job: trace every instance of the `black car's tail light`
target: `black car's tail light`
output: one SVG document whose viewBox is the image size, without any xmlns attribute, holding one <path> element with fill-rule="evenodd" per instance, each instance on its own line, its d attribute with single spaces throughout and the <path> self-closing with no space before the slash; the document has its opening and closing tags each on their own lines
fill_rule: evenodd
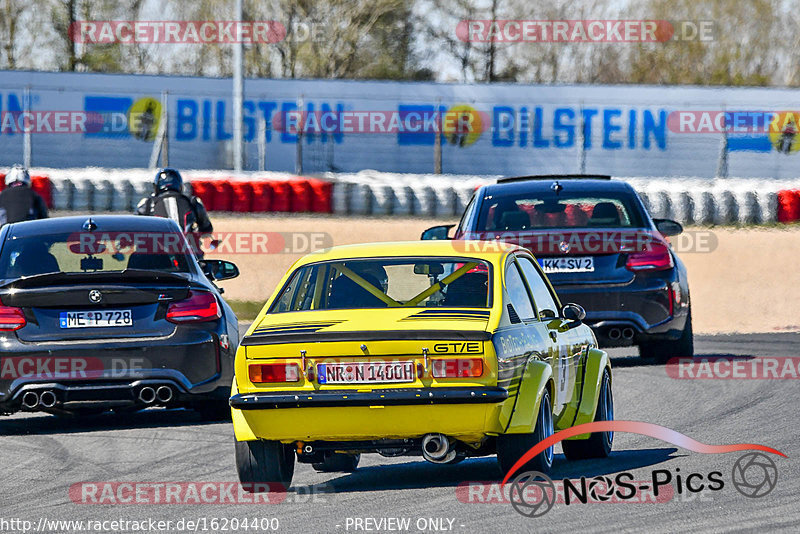
<svg viewBox="0 0 800 534">
<path fill-rule="evenodd" d="M 298 382 L 300 379 L 300 369 L 298 365 L 294 363 L 280 363 L 278 364 L 260 364 L 250 365 L 248 369 L 249 378 L 252 383 Z"/>
<path fill-rule="evenodd" d="M 644 251 L 630 253 L 627 258 L 626 269 L 633 271 L 649 270 L 653 271 L 669 269 L 674 267 L 674 263 L 668 247 L 664 242 L 654 241 L 648 243 Z"/>
<path fill-rule="evenodd" d="M 482 376 L 483 372 L 483 360 L 480 358 L 459 358 L 457 359 L 434 359 L 431 361 L 432 367 L 432 375 L 436 378 L 473 378 Z"/>
<path fill-rule="evenodd" d="M 24 313 L 22 309 L 3 305 L 2 300 L 0 300 L 0 331 L 16 331 L 26 326 L 27 322 Z"/>
<path fill-rule="evenodd" d="M 20 308 L 5 306 L 0 303 L 0 331 L 16 331 L 27 325 L 24 313 Z"/>
<path fill-rule="evenodd" d="M 204 291 L 190 291 L 187 299 L 176 302 L 170 304 L 167 311 L 166 318 L 170 322 L 182 324 L 187 323 L 196 323 L 216 320 L 221 317 L 221 310 L 215 295 L 210 292 Z"/>
</svg>

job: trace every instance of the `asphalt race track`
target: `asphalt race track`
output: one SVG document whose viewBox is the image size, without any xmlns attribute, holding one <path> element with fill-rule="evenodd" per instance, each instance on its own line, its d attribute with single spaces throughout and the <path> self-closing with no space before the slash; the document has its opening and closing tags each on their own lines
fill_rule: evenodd
<svg viewBox="0 0 800 534">
<path fill-rule="evenodd" d="M 464 533 L 499 532 L 610 531 L 646 532 L 753 531 L 797 531 L 800 515 L 799 421 L 800 389 L 795 380 L 677 380 L 669 377 L 663 366 L 645 364 L 629 350 L 615 350 L 613 360 L 616 419 L 647 421 L 668 427 L 708 444 L 758 443 L 783 451 L 789 458 L 770 455 L 778 469 L 777 487 L 764 497 L 752 498 L 740 494 L 732 483 L 734 462 L 745 453 L 701 454 L 647 436 L 617 433 L 611 458 L 569 463 L 557 453 L 552 479 L 592 477 L 631 471 L 636 481 L 652 481 L 652 470 L 669 470 L 674 480 L 698 472 L 693 485 L 708 481 L 707 474 L 719 470 L 724 488 L 672 495 L 666 502 L 621 502 L 557 503 L 543 517 L 522 517 L 507 503 L 469 503 L 470 493 L 464 483 L 472 481 L 497 481 L 502 478 L 494 457 L 469 460 L 453 466 L 435 466 L 412 457 L 388 459 L 375 455 L 363 456 L 360 469 L 354 474 L 317 474 L 308 465 L 297 465 L 293 487 L 281 504 L 116 504 L 73 504 L 68 491 L 73 484 L 86 481 L 161 482 L 190 481 L 236 481 L 231 424 L 203 422 L 192 411 L 147 411 L 131 416 L 98 416 L 72 421 L 49 416 L 18 414 L 0 419 L 0 521 L 15 519 L 31 520 L 34 530 L 40 520 L 173 520 L 204 520 L 208 532 L 213 518 L 278 518 L 280 532 L 389 532 L 397 523 L 376 523 L 365 519 L 409 518 L 410 533 L 422 526 L 433 532 L 436 527 Z M 696 337 L 696 355 L 759 357 L 794 356 L 800 341 L 800 333 Z M 472 500 L 491 495 L 477 490 Z M 759 474 L 747 471 L 748 482 Z"/>
</svg>

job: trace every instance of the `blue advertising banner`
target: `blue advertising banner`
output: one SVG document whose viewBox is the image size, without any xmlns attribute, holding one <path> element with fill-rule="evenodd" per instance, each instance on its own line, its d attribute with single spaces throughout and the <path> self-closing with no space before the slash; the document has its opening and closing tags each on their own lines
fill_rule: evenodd
<svg viewBox="0 0 800 534">
<path fill-rule="evenodd" d="M 434 171 L 435 152 L 441 147 L 442 172 L 456 174 L 606 173 L 618 176 L 686 176 L 713 177 L 724 168 L 730 176 L 795 177 L 795 154 L 800 148 L 800 136 L 793 106 L 800 92 L 786 89 L 631 86 L 406 83 L 366 81 L 257 79 L 245 81 L 243 132 L 247 170 L 258 169 L 259 143 L 265 147 L 265 170 L 295 171 L 299 143 L 304 172 L 376 170 L 421 173 Z M 31 131 L 32 165 L 48 167 L 146 167 L 161 124 L 166 117 L 170 164 L 182 168 L 230 169 L 233 133 L 230 79 L 0 71 L 0 167 L 22 161 L 23 131 Z"/>
</svg>

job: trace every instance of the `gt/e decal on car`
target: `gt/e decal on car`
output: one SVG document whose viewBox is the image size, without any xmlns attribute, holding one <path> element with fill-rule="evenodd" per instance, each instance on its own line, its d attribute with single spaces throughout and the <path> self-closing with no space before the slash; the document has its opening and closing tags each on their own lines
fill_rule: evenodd
<svg viewBox="0 0 800 534">
<path fill-rule="evenodd" d="M 482 353 L 481 342 L 452 342 L 450 343 L 438 343 L 434 345 L 434 353 Z"/>
</svg>

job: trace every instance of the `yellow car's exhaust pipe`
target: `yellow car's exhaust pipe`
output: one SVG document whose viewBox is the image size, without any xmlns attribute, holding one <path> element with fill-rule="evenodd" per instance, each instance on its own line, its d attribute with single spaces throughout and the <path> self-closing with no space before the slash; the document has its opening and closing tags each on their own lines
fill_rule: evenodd
<svg viewBox="0 0 800 534">
<path fill-rule="evenodd" d="M 436 433 L 424 435 L 422 446 L 423 457 L 430 462 L 439 464 L 451 462 L 456 456 L 456 451 L 449 438 L 442 434 Z"/>
</svg>

